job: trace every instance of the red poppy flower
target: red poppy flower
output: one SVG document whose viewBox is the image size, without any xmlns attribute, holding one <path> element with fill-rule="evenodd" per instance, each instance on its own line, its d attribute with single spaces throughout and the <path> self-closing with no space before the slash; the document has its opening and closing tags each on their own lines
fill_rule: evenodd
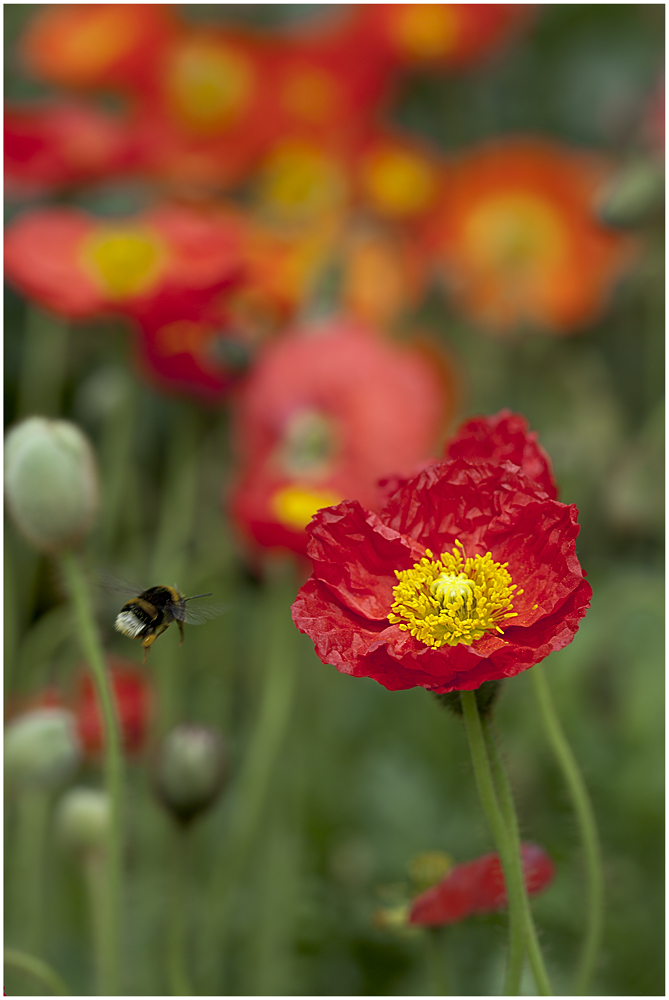
<svg viewBox="0 0 669 1000">
<path fill-rule="evenodd" d="M 505 409 L 494 416 L 479 416 L 466 421 L 448 441 L 444 453 L 444 458 L 449 460 L 461 458 L 469 462 L 485 461 L 495 463 L 510 462 L 519 467 L 523 474 L 537 483 L 551 499 L 557 499 L 558 491 L 554 476 L 550 457 L 537 440 L 537 433 L 529 431 L 528 421 L 522 416 Z"/>
<path fill-rule="evenodd" d="M 22 214 L 8 227 L 5 237 L 5 274 L 22 292 L 55 312 L 70 318 L 83 318 L 111 312 L 147 317 L 157 301 L 201 301 L 236 280 L 241 269 L 242 225 L 238 217 L 225 208 L 198 209 L 168 204 L 129 219 L 98 218 L 72 207 L 41 208 Z"/>
<path fill-rule="evenodd" d="M 392 222 L 406 224 L 423 218 L 435 209 L 440 191 L 442 169 L 435 153 L 428 145 L 406 137 L 397 132 L 376 130 L 367 134 L 357 147 L 353 165 L 353 172 L 357 193 L 363 207 Z"/>
<path fill-rule="evenodd" d="M 414 899 L 408 917 L 408 922 L 415 925 L 434 926 L 456 923 L 472 915 L 491 912 L 504 908 L 507 904 L 507 895 L 502 867 L 498 854 L 490 853 L 470 862 L 455 866 L 444 879 Z M 554 880 L 554 865 L 548 854 L 539 846 L 525 842 L 520 848 L 527 893 L 533 895 L 540 893 Z"/>
<path fill-rule="evenodd" d="M 149 315 L 136 324 L 134 341 L 137 359 L 144 376 L 163 391 L 191 396 L 209 404 L 220 405 L 231 385 L 248 364 L 253 350 L 253 343 L 239 331 L 232 322 L 226 304 L 214 298 L 203 307 L 189 308 L 171 301 L 156 304 Z"/>
<path fill-rule="evenodd" d="M 49 189 L 73 186 L 125 172 L 133 163 L 129 129 L 126 122 L 83 102 L 62 100 L 38 105 L 22 105 L 6 108 L 4 118 L 4 161 L 6 190 L 11 195 L 31 195 Z"/>
<path fill-rule="evenodd" d="M 300 591 L 292 609 L 296 627 L 313 638 L 320 659 L 353 676 L 371 677 L 392 691 L 418 686 L 437 692 L 477 689 L 485 681 L 514 676 L 571 642 L 590 603 L 591 591 L 576 556 L 575 541 L 579 530 L 576 506 L 559 503 L 510 461 L 486 462 L 475 459 L 479 446 L 473 446 L 474 462 L 461 457 L 433 465 L 396 488 L 378 515 L 355 502 L 345 502 L 317 513 L 308 528 L 308 553 L 315 567 L 312 577 Z"/>
<path fill-rule="evenodd" d="M 153 61 L 174 30 L 174 20 L 170 4 L 60 4 L 41 7 L 33 17 L 21 42 L 22 56 L 27 69 L 42 80 L 60 86 L 79 88 L 126 88 L 138 83 L 151 72 Z"/>
<path fill-rule="evenodd" d="M 268 346 L 260 356 L 238 399 L 235 434 L 241 469 L 231 500 L 232 515 L 244 534 L 264 546 L 284 546 L 303 554 L 306 550 L 305 526 L 316 509 L 354 496 L 372 508 L 379 503 L 377 480 L 391 469 L 404 469 L 408 475 L 431 454 L 448 414 L 451 402 L 440 367 L 417 347 L 394 344 L 350 322 L 336 320 L 294 331 Z"/>
<path fill-rule="evenodd" d="M 145 675 L 125 659 L 109 656 L 107 660 L 113 695 L 120 727 L 123 746 L 127 752 L 134 753 L 141 750 L 148 728 L 151 709 L 151 690 Z M 78 733 L 86 753 L 92 756 L 100 755 L 103 747 L 103 726 L 94 686 L 88 671 L 82 671 L 73 707 L 76 717 Z"/>
<path fill-rule="evenodd" d="M 351 43 L 358 42 L 358 51 L 367 53 L 370 60 L 383 55 L 397 65 L 430 64 L 456 69 L 475 63 L 504 42 L 514 28 L 526 20 L 531 5 L 511 4 L 361 4 L 356 6 L 350 27 Z"/>
<path fill-rule="evenodd" d="M 596 215 L 597 200 L 610 173 L 600 159 L 544 140 L 526 138 L 491 142 L 481 148 L 462 153 L 445 171 L 440 204 L 429 224 L 429 239 L 449 291 L 463 312 L 494 332 L 503 332 L 525 323 L 556 333 L 567 333 L 594 320 L 603 309 L 611 289 L 629 262 L 634 245 L 629 238 L 602 225 Z"/>
</svg>

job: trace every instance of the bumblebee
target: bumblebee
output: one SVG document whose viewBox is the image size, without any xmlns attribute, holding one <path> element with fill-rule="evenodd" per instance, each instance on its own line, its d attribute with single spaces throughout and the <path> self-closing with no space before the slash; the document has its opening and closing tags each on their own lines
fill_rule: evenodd
<svg viewBox="0 0 669 1000">
<path fill-rule="evenodd" d="M 180 634 L 180 646 L 183 642 L 183 623 L 199 624 L 206 620 L 217 616 L 221 609 L 215 606 L 204 606 L 197 609 L 189 609 L 186 602 L 203 597 L 211 596 L 211 594 L 201 594 L 185 597 L 175 588 L 165 585 L 157 585 L 143 591 L 125 603 L 116 617 L 114 628 L 128 637 L 141 639 L 144 650 L 144 662 L 153 643 L 169 626 L 173 621 L 177 622 Z"/>
</svg>

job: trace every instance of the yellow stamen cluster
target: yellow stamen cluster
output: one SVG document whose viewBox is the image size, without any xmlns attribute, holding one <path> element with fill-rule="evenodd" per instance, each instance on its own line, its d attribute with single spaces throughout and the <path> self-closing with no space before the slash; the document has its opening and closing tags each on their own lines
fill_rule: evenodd
<svg viewBox="0 0 669 1000">
<path fill-rule="evenodd" d="M 503 634 L 501 623 L 518 615 L 512 609 L 512 600 L 522 594 L 523 590 L 518 590 L 506 568 L 508 564 L 495 562 L 490 552 L 483 556 L 466 557 L 462 544 L 456 540 L 454 551 L 444 553 L 436 560 L 428 548 L 425 556 L 410 569 L 394 571 L 399 582 L 393 589 L 393 603 L 389 621 L 410 634 L 426 645 L 437 648 L 460 643 L 470 645 L 490 630 Z"/>
</svg>

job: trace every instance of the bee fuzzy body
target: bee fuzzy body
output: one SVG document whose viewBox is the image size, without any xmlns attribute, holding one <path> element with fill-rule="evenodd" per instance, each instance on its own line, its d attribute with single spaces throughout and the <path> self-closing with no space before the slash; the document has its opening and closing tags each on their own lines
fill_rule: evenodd
<svg viewBox="0 0 669 1000">
<path fill-rule="evenodd" d="M 194 598 L 187 598 L 172 587 L 165 585 L 158 585 L 143 591 L 125 603 L 118 614 L 115 623 L 115 629 L 128 637 L 141 639 L 145 654 L 145 661 L 150 647 L 157 637 L 165 631 L 173 621 L 177 622 L 180 632 L 181 642 L 183 642 L 183 623 L 189 619 L 186 602 Z M 196 597 L 211 596 L 205 593 Z"/>
</svg>

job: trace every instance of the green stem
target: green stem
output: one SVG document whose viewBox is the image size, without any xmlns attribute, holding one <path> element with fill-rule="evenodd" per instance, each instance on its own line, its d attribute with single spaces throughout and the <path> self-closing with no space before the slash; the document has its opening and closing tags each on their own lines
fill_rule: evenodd
<svg viewBox="0 0 669 1000">
<path fill-rule="evenodd" d="M 96 994 L 105 995 L 105 984 L 108 980 L 108 969 L 112 957 L 108 949 L 108 942 L 110 938 L 110 929 L 108 925 L 110 913 L 105 899 L 108 861 L 103 852 L 92 852 L 82 860 L 88 896 L 92 935 Z"/>
<path fill-rule="evenodd" d="M 29 973 L 42 983 L 55 995 L 71 995 L 71 992 L 60 975 L 42 960 L 34 956 L 14 948 L 6 947 L 4 951 L 4 965 Z"/>
<path fill-rule="evenodd" d="M 296 590 L 291 566 L 284 579 L 274 581 L 269 587 L 268 606 L 265 612 L 266 640 L 263 647 L 265 654 L 265 674 L 260 706 L 247 751 L 241 765 L 231 811 L 226 841 L 221 848 L 221 864 L 212 879 L 209 909 L 214 918 L 205 945 L 204 962 L 210 962 L 220 955 L 227 941 L 230 920 L 239 885 L 255 845 L 273 774 L 291 716 L 297 658 L 294 641 L 297 635 L 290 616 L 290 606 Z"/>
<path fill-rule="evenodd" d="M 510 928 L 509 953 L 505 986 L 505 995 L 519 995 L 526 932 L 525 911 L 526 891 L 519 853 L 513 849 L 512 839 L 501 811 L 494 786 L 484 739 L 482 727 L 474 691 L 461 691 L 461 699 L 464 718 L 479 796 L 488 820 L 500 858 L 507 890 Z"/>
<path fill-rule="evenodd" d="M 426 927 L 425 932 L 425 947 L 430 978 L 430 983 L 432 995 L 439 996 L 451 995 L 447 966 L 448 958 L 446 952 L 448 928 L 444 927 Z"/>
<path fill-rule="evenodd" d="M 90 591 L 80 564 L 72 552 L 61 554 L 61 565 L 73 606 L 83 653 L 92 675 L 98 701 L 102 710 L 105 754 L 104 765 L 106 787 L 110 802 L 111 816 L 106 859 L 106 890 L 104 894 L 104 905 L 109 909 L 105 919 L 105 954 L 102 993 L 112 996 L 119 995 L 118 982 L 120 963 L 120 912 L 122 892 L 123 794 L 123 761 L 119 728 L 111 688 L 106 669 L 103 651 L 90 600 Z"/>
<path fill-rule="evenodd" d="M 176 826 L 172 833 L 171 891 L 167 957 L 167 974 L 172 996 L 192 996 L 194 992 L 188 977 L 186 955 L 186 935 L 188 906 L 187 891 L 187 867 L 188 831 Z"/>
<path fill-rule="evenodd" d="M 512 790 L 501 755 L 487 720 L 483 720 L 483 730 L 494 780 L 499 799 L 500 807 L 511 838 L 514 855 L 520 857 L 520 836 L 517 815 Z M 530 905 L 525 892 L 525 922 L 527 951 L 537 986 L 541 995 L 551 995 L 551 989 L 541 952 Z"/>
<path fill-rule="evenodd" d="M 555 710 L 550 691 L 543 669 L 543 664 L 538 664 L 530 672 L 534 693 L 550 744 L 560 767 L 571 798 L 578 822 L 583 846 L 586 869 L 586 927 L 577 970 L 574 995 L 586 995 L 589 989 L 602 937 L 604 887 L 601 854 L 595 816 L 587 790 L 576 760 L 567 741 Z"/>
<path fill-rule="evenodd" d="M 59 416 L 64 378 L 66 369 L 69 334 L 68 325 L 61 320 L 43 313 L 33 308 L 29 308 L 26 321 L 22 363 L 18 390 L 17 415 L 18 419 L 34 414 L 50 417 Z"/>
<path fill-rule="evenodd" d="M 27 788 L 19 795 L 17 803 L 17 819 L 15 869 L 15 893 L 12 925 L 19 941 L 32 953 L 40 953 L 42 944 L 42 915 L 44 911 L 44 848 L 50 802 L 50 795 L 42 789 Z"/>
</svg>

